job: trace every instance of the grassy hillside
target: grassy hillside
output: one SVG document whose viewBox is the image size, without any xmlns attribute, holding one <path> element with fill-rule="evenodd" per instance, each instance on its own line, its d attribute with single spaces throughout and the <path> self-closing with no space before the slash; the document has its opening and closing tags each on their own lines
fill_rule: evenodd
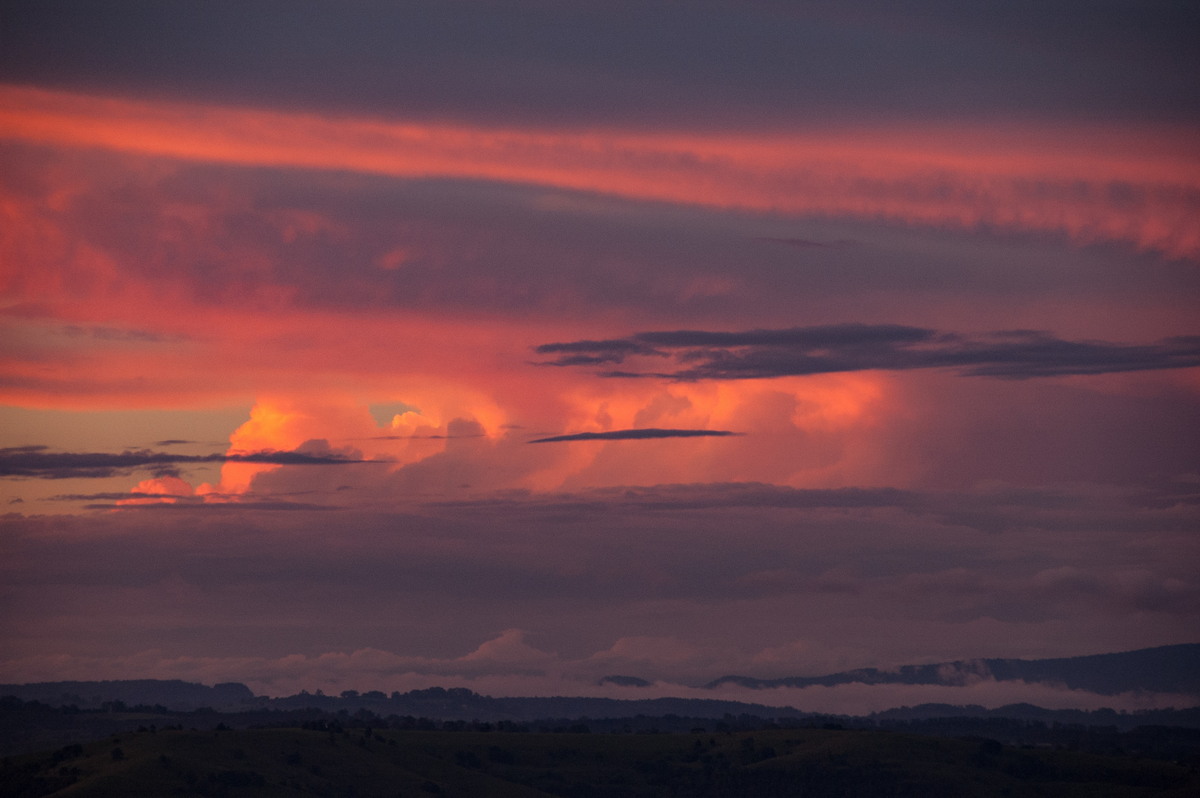
<svg viewBox="0 0 1200 798">
<path fill-rule="evenodd" d="M 0 769 L 0 794 L 6 798 L 45 796 L 420 796 L 716 796 L 1050 796 L 1188 796 L 1200 794 L 1200 776 L 1193 767 L 1166 762 L 1065 751 L 1008 749 L 993 741 L 943 739 L 877 731 L 790 729 L 714 734 L 612 734 L 346 730 L 278 729 L 136 732 L 42 754 L 7 758 Z"/>
</svg>

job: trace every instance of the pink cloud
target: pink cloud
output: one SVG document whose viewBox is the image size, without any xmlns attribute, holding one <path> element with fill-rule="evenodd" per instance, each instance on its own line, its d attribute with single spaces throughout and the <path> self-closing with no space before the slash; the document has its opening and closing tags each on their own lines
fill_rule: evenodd
<svg viewBox="0 0 1200 798">
<path fill-rule="evenodd" d="M 987 226 L 1066 234 L 1078 241 L 1122 241 L 1180 258 L 1200 255 L 1200 234 L 1189 193 L 1196 191 L 1200 176 L 1186 148 L 1187 132 L 1169 129 L 1040 130 L 1035 127 L 873 130 L 787 137 L 595 130 L 570 131 L 452 126 L 415 121 L 391 122 L 109 98 L 10 86 L 0 89 L 0 127 L 8 138 L 58 145 L 107 148 L 193 160 L 320 169 L 342 169 L 412 178 L 436 176 L 525 183 L 616 195 L 620 197 L 762 211 L 892 219 L 918 225 Z M 1124 198 L 1115 201 L 1109 187 L 1121 184 Z"/>
</svg>

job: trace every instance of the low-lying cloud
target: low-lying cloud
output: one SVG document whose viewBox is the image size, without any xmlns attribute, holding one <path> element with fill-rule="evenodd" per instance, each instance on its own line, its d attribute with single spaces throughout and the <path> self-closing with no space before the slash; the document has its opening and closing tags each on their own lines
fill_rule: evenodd
<svg viewBox="0 0 1200 798">
<path fill-rule="evenodd" d="M 907 685 L 850 683 L 833 686 L 783 687 L 761 690 L 732 685 L 710 688 L 669 680 L 638 681 L 627 685 L 619 679 L 596 678 L 597 665 L 607 661 L 610 651 L 574 659 L 534 648 L 525 641 L 522 631 L 509 629 L 464 656 L 441 658 L 408 656 L 373 648 L 271 657 L 170 657 L 155 649 L 118 657 L 56 657 L 52 663 L 38 658 L 0 663 L 0 682 L 38 682 L 47 666 L 60 678 L 80 680 L 142 678 L 175 679 L 204 683 L 243 682 L 256 694 L 279 697 L 317 690 L 333 696 L 344 690 L 398 692 L 435 687 L 463 687 L 488 696 L 567 696 L 638 700 L 661 698 L 717 699 L 828 714 L 865 715 L 898 707 L 926 704 L 971 705 L 990 709 L 1020 703 L 1055 709 L 1140 711 L 1192 705 L 1195 695 L 1142 692 L 1105 695 L 1054 684 L 980 678 L 961 685 Z"/>
</svg>

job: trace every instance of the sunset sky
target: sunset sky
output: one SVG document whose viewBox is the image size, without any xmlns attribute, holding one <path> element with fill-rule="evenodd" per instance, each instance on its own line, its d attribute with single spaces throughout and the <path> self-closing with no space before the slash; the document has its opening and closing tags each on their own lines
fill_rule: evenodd
<svg viewBox="0 0 1200 798">
<path fill-rule="evenodd" d="M 720 675 L 788 676 L 966 658 L 1069 656 L 1200 641 L 1200 7 L 1170 0 L 1015 2 L 360 2 L 13 2 L 0 9 L 0 572 L 0 682 L 125 677 L 245 682 L 262 694 L 463 685 L 489 694 L 681 695 Z M 872 708 L 887 697 L 797 691 L 728 696 L 826 710 Z M 654 689 L 596 685 L 610 673 L 658 681 Z M 965 686 L 961 703 L 1025 699 Z M 1086 695 L 1031 697 L 1086 706 Z"/>
</svg>

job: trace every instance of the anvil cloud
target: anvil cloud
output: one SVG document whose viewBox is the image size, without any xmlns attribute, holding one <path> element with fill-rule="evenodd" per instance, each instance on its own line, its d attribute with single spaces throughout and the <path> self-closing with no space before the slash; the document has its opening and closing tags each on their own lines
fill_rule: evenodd
<svg viewBox="0 0 1200 798">
<path fill-rule="evenodd" d="M 251 681 L 261 690 L 403 689 L 434 684 L 553 693 L 600 691 L 604 675 L 633 675 L 682 692 L 733 671 L 763 678 L 920 661 L 1072 655 L 1194 641 L 1197 603 L 1200 370 L 1200 117 L 1196 10 L 1186 3 L 911 4 L 798 2 L 476 3 L 96 3 L 8 2 L 0 39 L 0 477 L 8 513 L 0 522 L 0 680 L 152 676 Z"/>
</svg>

